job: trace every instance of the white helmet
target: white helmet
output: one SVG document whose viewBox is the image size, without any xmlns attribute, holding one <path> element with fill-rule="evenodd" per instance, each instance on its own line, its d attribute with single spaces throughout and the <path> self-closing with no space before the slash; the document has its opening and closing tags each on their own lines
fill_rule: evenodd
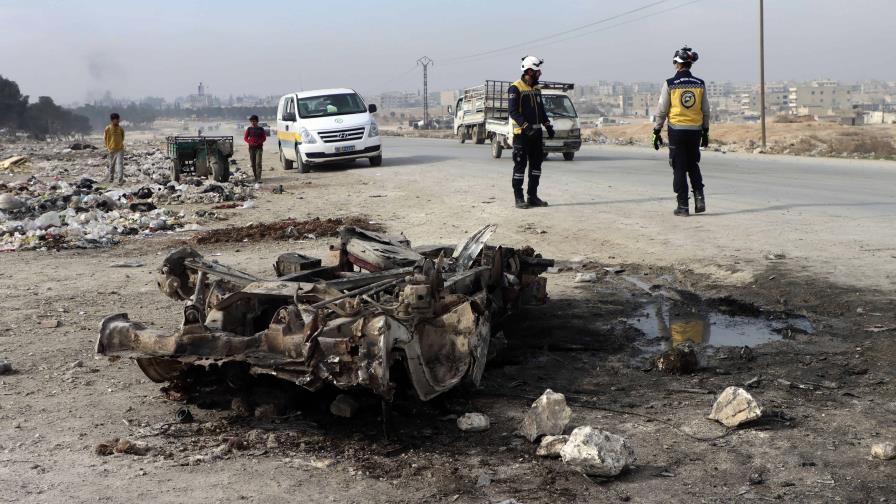
<svg viewBox="0 0 896 504">
<path fill-rule="evenodd" d="M 543 59 L 533 56 L 527 56 L 522 58 L 521 71 L 524 72 L 529 69 L 540 71 L 543 63 Z"/>
</svg>

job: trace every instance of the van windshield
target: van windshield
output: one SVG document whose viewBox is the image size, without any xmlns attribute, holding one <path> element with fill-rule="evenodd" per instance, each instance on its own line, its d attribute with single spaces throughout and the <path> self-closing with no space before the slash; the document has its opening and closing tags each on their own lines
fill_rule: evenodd
<svg viewBox="0 0 896 504">
<path fill-rule="evenodd" d="M 576 117 L 576 112 L 571 101 L 567 95 L 550 95 L 542 94 L 545 110 L 548 116 L 552 117 L 556 116 L 561 117 L 568 117 L 572 118 Z"/>
<path fill-rule="evenodd" d="M 363 113 L 367 111 L 364 103 L 360 96 L 355 93 L 344 93 L 300 98 L 298 100 L 299 117 L 303 118 L 309 118 L 339 115 Z"/>
</svg>

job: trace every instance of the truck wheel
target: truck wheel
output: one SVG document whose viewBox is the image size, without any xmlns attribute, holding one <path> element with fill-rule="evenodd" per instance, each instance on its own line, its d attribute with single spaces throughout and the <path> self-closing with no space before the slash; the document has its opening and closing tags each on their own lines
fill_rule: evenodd
<svg viewBox="0 0 896 504">
<path fill-rule="evenodd" d="M 502 154 L 503 148 L 502 142 L 494 139 L 492 141 L 492 157 L 496 159 L 500 159 Z"/>
<path fill-rule="evenodd" d="M 575 152 L 563 152 L 563 156 L 564 160 L 568 161 L 572 161 L 573 160 L 575 156 Z"/>
<path fill-rule="evenodd" d="M 278 145 L 279 154 L 280 158 L 281 165 L 284 170 L 290 170 L 294 169 L 294 162 L 285 158 L 281 145 Z"/>
<path fill-rule="evenodd" d="M 215 181 L 221 183 L 227 182 L 229 179 L 229 168 L 225 158 L 224 160 L 221 154 L 211 156 L 210 161 L 212 174 Z"/>
<path fill-rule="evenodd" d="M 459 143 L 464 144 L 466 140 L 465 129 L 464 127 L 460 127 L 457 131 L 457 135 Z"/>
<path fill-rule="evenodd" d="M 381 153 L 380 155 L 374 156 L 369 158 L 369 162 L 371 167 L 378 167 L 382 165 L 383 158 Z"/>
<path fill-rule="evenodd" d="M 310 168 L 308 163 L 304 162 L 297 147 L 296 150 L 296 163 L 298 171 L 303 174 L 310 172 Z"/>
<path fill-rule="evenodd" d="M 180 181 L 181 166 L 179 161 L 175 159 L 172 161 L 171 176 L 172 181 L 176 182 Z"/>
<path fill-rule="evenodd" d="M 486 132 L 482 125 L 477 125 L 474 129 L 474 136 L 475 144 L 484 144 L 486 139 Z"/>
</svg>

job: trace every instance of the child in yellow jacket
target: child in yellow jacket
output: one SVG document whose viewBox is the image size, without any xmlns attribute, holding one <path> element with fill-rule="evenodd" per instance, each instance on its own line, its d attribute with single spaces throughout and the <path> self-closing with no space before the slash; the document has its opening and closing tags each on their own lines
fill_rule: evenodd
<svg viewBox="0 0 896 504">
<path fill-rule="evenodd" d="M 123 156 L 124 140 L 124 129 L 119 125 L 120 117 L 118 113 L 112 113 L 110 116 L 111 123 L 104 129 L 104 142 L 106 147 L 109 152 L 109 183 L 114 182 L 115 171 L 117 166 L 119 173 L 119 184 L 124 184 L 124 178 Z"/>
</svg>

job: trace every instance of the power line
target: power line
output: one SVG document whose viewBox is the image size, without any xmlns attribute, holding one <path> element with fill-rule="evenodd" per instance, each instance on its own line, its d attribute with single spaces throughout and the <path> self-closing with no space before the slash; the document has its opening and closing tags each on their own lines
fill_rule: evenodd
<svg viewBox="0 0 896 504">
<path fill-rule="evenodd" d="M 504 47 L 491 50 L 472 55 L 450 58 L 443 60 L 451 62 L 475 58 L 520 47 L 529 46 L 540 41 L 548 40 L 557 37 L 620 18 L 640 11 L 645 10 L 660 4 L 668 2 L 672 0 L 658 0 L 634 9 L 598 20 L 553 34 Z"/>
</svg>

